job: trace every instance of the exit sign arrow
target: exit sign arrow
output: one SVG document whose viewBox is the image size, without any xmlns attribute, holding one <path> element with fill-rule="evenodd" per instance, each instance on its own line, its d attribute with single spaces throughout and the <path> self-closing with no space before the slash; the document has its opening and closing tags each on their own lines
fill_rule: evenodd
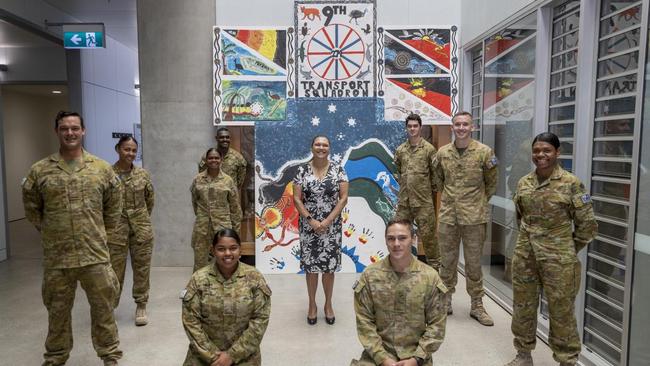
<svg viewBox="0 0 650 366">
<path fill-rule="evenodd" d="M 74 34 L 70 39 L 75 45 L 79 45 L 80 41 L 83 40 L 79 36 L 78 34 Z"/>
</svg>

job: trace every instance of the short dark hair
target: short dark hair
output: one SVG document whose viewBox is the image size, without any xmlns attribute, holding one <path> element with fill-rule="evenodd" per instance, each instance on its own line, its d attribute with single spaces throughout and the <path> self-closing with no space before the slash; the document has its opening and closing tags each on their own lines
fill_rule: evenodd
<svg viewBox="0 0 650 366">
<path fill-rule="evenodd" d="M 467 116 L 471 119 L 473 119 L 473 117 L 471 113 L 466 111 L 462 111 L 455 113 L 452 118 L 452 124 L 454 120 L 457 117 L 463 116 Z"/>
<path fill-rule="evenodd" d="M 122 136 L 119 140 L 115 146 L 115 149 L 118 150 L 122 145 L 124 143 L 128 141 L 133 141 L 136 145 L 137 146 L 139 145 L 137 140 L 132 136 Z"/>
<path fill-rule="evenodd" d="M 545 142 L 551 144 L 557 150 L 560 146 L 560 142 L 558 136 L 553 133 L 549 132 L 544 132 L 539 134 L 533 139 L 532 144 L 533 145 L 537 142 Z"/>
<path fill-rule="evenodd" d="M 224 131 L 228 133 L 229 135 L 230 133 L 230 132 L 228 128 L 224 127 L 221 127 L 216 130 L 215 137 L 219 135 L 220 132 Z"/>
<path fill-rule="evenodd" d="M 217 153 L 222 159 L 223 157 L 222 155 L 217 148 L 212 147 L 208 149 L 204 155 L 205 160 L 207 161 L 207 157 L 209 153 L 213 151 Z"/>
<path fill-rule="evenodd" d="M 397 224 L 407 226 L 409 229 L 409 233 L 410 233 L 412 237 L 414 234 L 413 225 L 411 221 L 407 219 L 401 218 L 393 218 L 386 224 L 384 237 L 386 235 L 390 226 L 397 225 Z"/>
<path fill-rule="evenodd" d="M 85 129 L 84 122 L 83 118 L 82 117 L 79 113 L 71 111 L 64 111 L 62 110 L 57 113 L 55 120 L 55 129 L 58 129 L 59 123 L 63 118 L 70 117 L 78 117 L 82 128 Z"/>
<path fill-rule="evenodd" d="M 405 120 L 405 124 L 408 124 L 408 121 L 414 120 L 417 121 L 420 126 L 422 126 L 422 121 L 421 117 L 418 114 L 412 113 L 408 115 Z"/>
<path fill-rule="evenodd" d="M 314 136 L 311 142 L 310 146 L 313 146 L 316 140 L 316 139 L 321 138 L 325 138 L 328 142 L 329 143 L 330 143 L 330 139 L 327 136 L 323 135 L 317 135 L 315 136 Z"/>
<path fill-rule="evenodd" d="M 213 246 L 217 244 L 221 238 L 226 237 L 232 238 L 236 241 L 239 246 L 241 246 L 241 241 L 239 236 L 235 230 L 229 228 L 225 228 L 218 231 L 214 236 L 212 244 Z"/>
</svg>

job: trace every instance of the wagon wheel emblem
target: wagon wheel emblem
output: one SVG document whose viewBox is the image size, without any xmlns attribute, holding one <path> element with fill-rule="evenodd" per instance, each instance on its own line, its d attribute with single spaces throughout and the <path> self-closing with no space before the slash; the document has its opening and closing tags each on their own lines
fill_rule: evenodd
<svg viewBox="0 0 650 366">
<path fill-rule="evenodd" d="M 363 64 L 365 56 L 365 46 L 360 36 L 355 30 L 348 26 L 341 24 L 331 24 L 318 30 L 310 40 L 307 50 L 307 56 L 308 62 L 313 71 L 319 76 L 324 79 L 331 80 L 345 80 L 355 75 L 361 68 Z"/>
</svg>

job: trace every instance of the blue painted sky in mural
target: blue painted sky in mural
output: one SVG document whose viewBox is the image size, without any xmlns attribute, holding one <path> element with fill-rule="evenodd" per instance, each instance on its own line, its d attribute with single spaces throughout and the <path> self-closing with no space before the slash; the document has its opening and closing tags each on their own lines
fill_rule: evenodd
<svg viewBox="0 0 650 366">
<path fill-rule="evenodd" d="M 334 160 L 342 159 L 349 148 L 357 145 L 370 138 L 377 138 L 383 141 L 392 153 L 406 137 L 402 123 L 383 121 L 384 108 L 382 99 L 361 98 L 353 99 L 289 99 L 287 107 L 287 121 L 274 121 L 256 124 L 256 158 L 264 168 L 264 175 L 275 176 L 286 161 L 305 159 L 311 156 L 310 145 L 312 138 L 316 135 L 322 134 L 330 137 L 331 147 L 330 157 Z M 287 151 L 302 151 L 298 156 L 287 156 Z"/>
</svg>

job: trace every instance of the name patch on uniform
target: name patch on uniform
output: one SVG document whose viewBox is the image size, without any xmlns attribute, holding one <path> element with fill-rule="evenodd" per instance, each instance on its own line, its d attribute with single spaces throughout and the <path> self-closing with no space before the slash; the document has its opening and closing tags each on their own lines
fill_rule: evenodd
<svg viewBox="0 0 650 366">
<path fill-rule="evenodd" d="M 585 194 L 581 196 L 581 201 L 585 204 L 590 203 L 591 201 L 591 196 L 589 194 Z"/>
</svg>

